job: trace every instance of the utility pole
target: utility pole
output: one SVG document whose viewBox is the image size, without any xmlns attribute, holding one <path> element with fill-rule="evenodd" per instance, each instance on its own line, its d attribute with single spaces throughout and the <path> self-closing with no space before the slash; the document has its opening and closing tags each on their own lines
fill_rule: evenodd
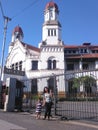
<svg viewBox="0 0 98 130">
<path fill-rule="evenodd" d="M 6 38 L 6 34 L 7 30 L 8 22 L 12 20 L 8 17 L 4 16 L 4 29 L 3 40 L 2 49 L 1 62 L 1 81 L 5 80 L 3 79 L 4 77 L 4 56 L 5 48 Z"/>
</svg>

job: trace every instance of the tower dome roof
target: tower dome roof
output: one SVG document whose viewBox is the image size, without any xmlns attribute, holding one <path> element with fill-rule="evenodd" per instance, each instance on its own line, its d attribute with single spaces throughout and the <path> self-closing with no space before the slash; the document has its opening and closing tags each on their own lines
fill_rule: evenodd
<svg viewBox="0 0 98 130">
<path fill-rule="evenodd" d="M 49 8 L 53 7 L 57 10 L 55 11 L 58 11 L 58 7 L 57 4 L 52 1 L 51 1 L 47 3 L 45 9 L 49 9 Z"/>
<path fill-rule="evenodd" d="M 16 26 L 13 31 L 12 34 L 15 34 L 13 33 L 18 32 L 23 35 L 23 32 L 21 27 L 20 26 Z"/>
</svg>

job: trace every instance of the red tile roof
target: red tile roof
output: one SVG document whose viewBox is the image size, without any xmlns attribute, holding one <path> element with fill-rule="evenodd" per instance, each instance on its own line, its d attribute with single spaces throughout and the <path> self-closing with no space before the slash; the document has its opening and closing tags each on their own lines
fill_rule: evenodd
<svg viewBox="0 0 98 130">
<path fill-rule="evenodd" d="M 67 49 L 77 49 L 78 47 L 79 46 L 69 45 L 71 46 L 65 45 L 64 48 Z"/>
<path fill-rule="evenodd" d="M 83 58 L 81 59 L 90 58 L 98 58 L 98 54 L 84 54 L 80 55 L 75 55 L 77 56 L 73 55 L 75 56 L 69 56 L 65 58 L 69 59 L 78 59 Z"/>
<path fill-rule="evenodd" d="M 23 46 L 29 48 L 27 49 L 33 50 L 39 52 L 40 52 L 40 49 L 36 47 L 29 44 L 25 43 L 22 42 Z"/>
<path fill-rule="evenodd" d="M 74 45 L 68 45 L 70 46 L 66 45 L 63 47 L 66 49 L 72 49 L 85 48 L 90 48 L 92 50 L 97 50 L 98 48 L 98 46 L 92 45 L 76 45 L 78 46 Z"/>
<path fill-rule="evenodd" d="M 58 12 L 58 8 L 57 4 L 52 1 L 51 1 L 47 3 L 45 9 L 48 9 L 52 7 L 56 7 L 55 8 Z"/>
<path fill-rule="evenodd" d="M 98 50 L 98 46 L 96 47 L 89 48 L 92 50 Z"/>
<path fill-rule="evenodd" d="M 12 34 L 12 35 L 16 32 L 18 32 L 22 34 L 23 34 L 22 28 L 20 26 L 16 26 L 13 31 Z"/>
</svg>

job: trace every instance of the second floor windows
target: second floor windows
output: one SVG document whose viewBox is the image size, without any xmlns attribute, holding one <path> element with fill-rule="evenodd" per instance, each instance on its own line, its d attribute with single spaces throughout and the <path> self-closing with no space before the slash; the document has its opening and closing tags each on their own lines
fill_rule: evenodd
<svg viewBox="0 0 98 130">
<path fill-rule="evenodd" d="M 22 71 L 23 62 L 21 61 L 19 62 L 17 62 L 11 65 L 11 69 L 15 70 L 19 70 Z"/>
<path fill-rule="evenodd" d="M 20 61 L 19 64 L 19 70 L 22 70 L 22 61 Z"/>
<path fill-rule="evenodd" d="M 32 61 L 32 70 L 37 70 L 38 68 L 38 61 Z"/>
<path fill-rule="evenodd" d="M 89 69 L 89 65 L 87 63 L 83 63 L 82 68 L 84 70 L 88 70 Z"/>
<path fill-rule="evenodd" d="M 67 63 L 66 65 L 67 69 L 65 70 L 76 70 L 80 69 L 80 66 L 78 62 L 77 64 L 71 63 Z M 82 63 L 82 69 L 84 70 L 88 70 L 89 68 L 89 63 Z M 94 68 L 94 65 L 90 63 L 90 68 Z"/>
<path fill-rule="evenodd" d="M 70 64 L 72 63 L 68 64 L 67 65 L 67 70 L 74 70 L 74 64 Z"/>
<path fill-rule="evenodd" d="M 56 60 L 48 60 L 48 68 L 49 70 L 54 69 L 56 69 Z"/>
</svg>

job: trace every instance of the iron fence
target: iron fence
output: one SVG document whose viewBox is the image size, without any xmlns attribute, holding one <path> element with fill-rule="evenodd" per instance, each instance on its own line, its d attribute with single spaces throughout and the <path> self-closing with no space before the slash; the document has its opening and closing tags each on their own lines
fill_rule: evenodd
<svg viewBox="0 0 98 130">
<path fill-rule="evenodd" d="M 35 107 L 38 96 L 44 97 L 43 96 L 43 89 L 46 85 L 52 90 L 54 95 L 53 100 L 54 103 L 53 108 L 52 110 L 54 114 L 59 116 L 64 117 L 71 119 L 90 119 L 98 121 L 98 94 L 97 90 L 98 90 L 97 80 L 97 76 L 95 71 L 90 71 L 92 72 L 84 72 L 60 74 L 61 75 L 54 75 L 45 77 L 41 77 L 28 80 L 24 81 L 25 87 L 24 85 L 23 104 L 23 109 L 26 110 L 30 111 L 35 112 Z M 29 84 L 31 86 L 31 90 L 28 89 Z M 73 81 L 77 79 L 77 82 Z M 40 87 L 38 87 L 39 85 L 40 83 Z"/>
</svg>

